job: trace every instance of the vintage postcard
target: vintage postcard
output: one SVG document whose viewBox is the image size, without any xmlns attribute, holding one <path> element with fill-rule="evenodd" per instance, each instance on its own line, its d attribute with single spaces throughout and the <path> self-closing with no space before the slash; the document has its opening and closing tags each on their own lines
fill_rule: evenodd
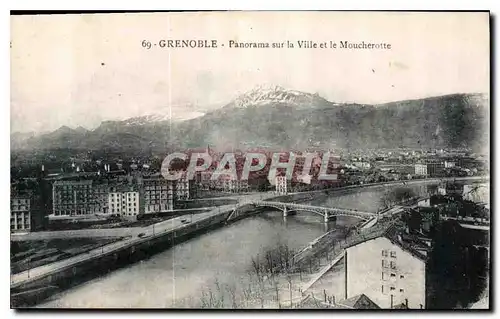
<svg viewBox="0 0 500 319">
<path fill-rule="evenodd" d="M 490 12 L 268 12 L 257 12 L 11 13 L 10 240 L 10 291 L 12 308 L 50 308 L 273 309 L 384 310 L 490 309 Z"/>
</svg>

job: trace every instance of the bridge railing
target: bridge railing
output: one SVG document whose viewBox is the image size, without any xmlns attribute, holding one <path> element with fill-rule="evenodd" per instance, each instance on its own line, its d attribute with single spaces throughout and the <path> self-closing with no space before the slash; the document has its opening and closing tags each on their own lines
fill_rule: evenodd
<svg viewBox="0 0 500 319">
<path fill-rule="evenodd" d="M 290 263 L 291 265 L 290 271 L 295 271 L 303 266 L 307 256 L 311 258 L 319 253 L 324 253 L 334 259 L 347 248 L 356 245 L 365 241 L 379 237 L 385 233 L 385 232 L 398 222 L 390 220 L 362 231 L 354 230 L 348 234 L 345 239 L 340 239 L 328 235 L 334 235 L 334 231 L 331 231 L 323 235 L 294 255 Z"/>
<path fill-rule="evenodd" d="M 339 212 L 371 217 L 372 216 L 376 216 L 376 213 L 361 211 L 354 209 L 345 208 L 329 207 L 309 205 L 285 202 L 265 201 L 252 201 L 244 204 L 252 204 L 260 206 L 279 207 L 283 206 L 288 208 L 306 210 L 310 211 L 313 210 L 319 211 L 323 213 L 327 212 L 330 213 L 335 213 Z"/>
</svg>

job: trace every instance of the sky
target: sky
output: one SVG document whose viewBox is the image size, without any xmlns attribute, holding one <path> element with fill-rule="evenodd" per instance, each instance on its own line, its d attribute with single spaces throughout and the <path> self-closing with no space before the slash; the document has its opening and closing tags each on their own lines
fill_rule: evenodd
<svg viewBox="0 0 500 319">
<path fill-rule="evenodd" d="M 197 12 L 191 13 L 159 13 L 11 16 L 11 132 L 50 131 L 61 126 L 95 128 L 104 120 L 117 120 L 149 114 L 164 114 L 175 120 L 191 118 L 223 106 L 239 95 L 260 85 L 277 85 L 290 89 L 319 94 L 332 102 L 377 103 L 455 93 L 489 92 L 489 18 L 488 13 L 314 12 Z M 240 42 L 277 42 L 307 40 L 318 42 L 338 41 L 391 43 L 391 50 L 279 49 L 252 49 L 228 48 L 228 40 Z M 143 48 L 143 40 L 155 43 L 162 39 L 214 39 L 218 41 L 219 48 Z"/>
</svg>

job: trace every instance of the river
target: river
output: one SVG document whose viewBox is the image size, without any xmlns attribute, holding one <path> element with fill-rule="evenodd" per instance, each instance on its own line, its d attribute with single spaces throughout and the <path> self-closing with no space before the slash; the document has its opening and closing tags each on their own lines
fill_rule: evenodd
<svg viewBox="0 0 500 319">
<path fill-rule="evenodd" d="M 279 243 L 286 243 L 291 249 L 299 249 L 329 230 L 354 224 L 358 220 L 351 218 L 339 217 L 336 223 L 332 222 L 325 226 L 321 216 L 302 213 L 284 219 L 279 211 L 267 211 L 259 215 L 251 217 L 201 235 L 173 247 L 146 260 L 118 270 L 78 286 L 56 295 L 38 307 L 93 308 L 122 308 L 137 307 L 146 308 L 189 307 L 198 306 L 202 294 L 217 281 L 222 284 L 233 285 L 243 285 L 251 266 L 252 257 L 262 254 L 266 248 L 275 246 Z M 334 207 L 341 207 L 373 212 L 380 208 L 380 199 L 390 187 L 382 187 L 363 190 L 351 194 L 333 195 L 312 200 L 310 204 Z M 412 186 L 415 192 L 421 195 L 426 193 L 428 186 Z"/>
</svg>

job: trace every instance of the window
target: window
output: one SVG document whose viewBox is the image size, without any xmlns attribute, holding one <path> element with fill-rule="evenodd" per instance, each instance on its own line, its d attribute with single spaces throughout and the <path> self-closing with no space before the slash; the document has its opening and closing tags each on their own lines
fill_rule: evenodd
<svg viewBox="0 0 500 319">
<path fill-rule="evenodd" d="M 392 277 L 396 277 L 396 274 L 395 273 L 391 273 L 390 276 Z"/>
<path fill-rule="evenodd" d="M 382 266 L 383 268 L 387 268 L 388 266 L 387 260 L 383 259 L 382 262 Z"/>
<path fill-rule="evenodd" d="M 387 257 L 388 255 L 388 251 L 386 250 L 382 250 L 382 255 L 383 257 Z"/>
<path fill-rule="evenodd" d="M 390 263 L 390 268 L 392 269 L 396 269 L 396 262 L 392 261 Z"/>
<path fill-rule="evenodd" d="M 381 288 L 381 292 L 384 293 L 384 286 L 382 284 Z"/>
<path fill-rule="evenodd" d="M 403 279 L 404 277 L 404 275 L 400 275 L 400 278 Z"/>
<path fill-rule="evenodd" d="M 401 288 L 399 291 L 402 292 L 404 292 L 404 289 Z"/>
<path fill-rule="evenodd" d="M 396 288 L 391 286 L 390 289 L 392 291 L 396 290 L 394 289 Z"/>
<path fill-rule="evenodd" d="M 390 257 L 396 258 L 396 251 L 391 251 L 390 255 L 392 256 Z"/>
<path fill-rule="evenodd" d="M 382 280 L 386 280 L 387 278 L 387 274 L 383 272 L 382 273 Z"/>
</svg>

